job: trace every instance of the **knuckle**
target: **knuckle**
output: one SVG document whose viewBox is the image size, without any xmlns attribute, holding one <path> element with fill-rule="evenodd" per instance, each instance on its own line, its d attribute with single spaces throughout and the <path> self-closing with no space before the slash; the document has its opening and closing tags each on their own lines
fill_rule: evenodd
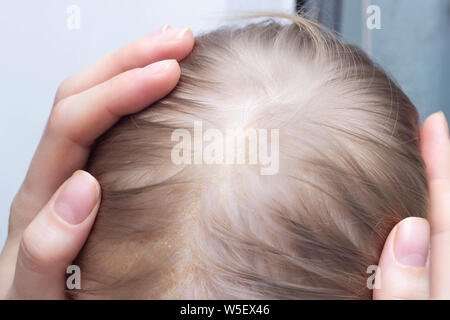
<svg viewBox="0 0 450 320">
<path fill-rule="evenodd" d="M 26 213 L 32 210 L 32 204 L 34 200 L 33 195 L 28 192 L 26 186 L 26 182 L 25 180 L 21 187 L 14 197 L 10 205 L 10 214 L 8 230 L 8 237 L 11 237 L 19 239 L 22 232 L 26 226 L 29 222 Z"/>
<path fill-rule="evenodd" d="M 57 89 L 55 97 L 55 101 L 58 101 L 62 99 L 68 95 L 69 89 L 70 87 L 71 77 L 64 79 L 59 85 Z"/>
<path fill-rule="evenodd" d="M 13 234 L 16 228 L 17 223 L 16 222 L 16 218 L 20 211 L 21 213 L 21 201 L 20 190 L 14 197 L 11 203 L 10 208 L 10 218 L 9 222 L 8 233 L 9 235 Z"/>
<path fill-rule="evenodd" d="M 60 126 L 63 121 L 64 115 L 66 111 L 68 103 L 69 98 L 66 98 L 59 101 L 55 104 L 48 121 L 48 128 L 51 130 L 59 130 Z"/>
<path fill-rule="evenodd" d="M 21 200 L 20 189 L 18 193 L 17 192 L 13 199 L 10 206 L 10 215 L 16 214 L 15 213 L 20 211 L 20 204 Z"/>
</svg>

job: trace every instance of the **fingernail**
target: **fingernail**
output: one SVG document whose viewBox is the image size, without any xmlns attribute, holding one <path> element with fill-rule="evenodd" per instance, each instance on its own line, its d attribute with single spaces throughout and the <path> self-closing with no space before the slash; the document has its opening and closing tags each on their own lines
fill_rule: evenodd
<svg viewBox="0 0 450 320">
<path fill-rule="evenodd" d="M 163 26 L 161 30 L 163 32 L 164 32 L 170 29 L 171 28 L 170 24 L 167 24 Z"/>
<path fill-rule="evenodd" d="M 140 71 L 146 75 L 150 74 L 152 75 L 160 73 L 162 73 L 168 70 L 171 64 L 172 64 L 177 60 L 171 59 L 167 60 L 165 60 L 156 62 L 149 65 L 141 69 Z"/>
<path fill-rule="evenodd" d="M 190 28 L 185 28 L 181 30 L 176 34 L 175 39 L 176 40 L 182 39 L 189 31 L 190 33 Z"/>
<path fill-rule="evenodd" d="M 442 129 L 445 130 L 446 135 L 448 136 L 449 134 L 448 122 L 447 121 L 444 113 L 442 112 L 444 111 L 439 111 L 438 113 L 437 111 L 438 118 L 439 116 L 441 123 L 442 121 Z"/>
<path fill-rule="evenodd" d="M 167 29 L 162 32 L 161 35 L 162 39 L 166 41 L 180 40 L 181 39 L 189 32 L 190 32 L 190 28 L 176 29 L 167 28 Z"/>
<path fill-rule="evenodd" d="M 68 223 L 74 225 L 79 224 L 87 218 L 98 202 L 100 197 L 100 190 L 97 182 L 91 175 L 84 171 L 77 171 L 62 187 L 54 203 L 53 208 L 58 216 Z"/>
<path fill-rule="evenodd" d="M 398 225 L 394 245 L 394 252 L 396 260 L 401 265 L 413 267 L 425 267 L 428 258 L 430 235 L 430 229 L 429 224 L 425 219 L 412 217 L 404 220 Z"/>
</svg>

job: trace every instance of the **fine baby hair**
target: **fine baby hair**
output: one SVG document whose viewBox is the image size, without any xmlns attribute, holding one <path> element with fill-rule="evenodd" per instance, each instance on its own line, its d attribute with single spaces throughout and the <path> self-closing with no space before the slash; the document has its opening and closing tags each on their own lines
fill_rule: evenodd
<svg viewBox="0 0 450 320">
<path fill-rule="evenodd" d="M 424 166 L 418 148 L 418 114 L 413 104 L 395 83 L 358 48 L 344 43 L 332 32 L 304 17 L 279 15 L 290 20 L 284 24 L 273 18 L 240 26 L 227 26 L 197 37 L 193 52 L 181 63 L 181 79 L 174 91 L 142 112 L 122 119 L 97 142 L 86 169 L 98 179 L 102 187 L 102 203 L 91 235 L 75 262 L 81 267 L 82 289 L 69 291 L 71 298 L 204 299 L 371 299 L 372 292 L 367 285 L 369 267 L 377 264 L 385 239 L 396 223 L 409 216 L 425 217 L 427 208 L 427 189 Z M 229 128 L 266 130 L 271 145 L 278 143 L 277 148 L 268 147 L 267 154 L 276 155 L 278 163 L 270 174 L 261 174 L 264 164 L 257 162 L 233 163 L 175 162 L 173 156 L 181 140 L 174 140 L 174 131 L 181 129 L 195 136 L 195 124 L 200 122 L 203 130 L 214 129 L 224 133 Z M 193 141 L 191 145 L 193 159 L 200 151 Z M 253 150 L 246 144 L 243 148 L 249 159 Z"/>
</svg>

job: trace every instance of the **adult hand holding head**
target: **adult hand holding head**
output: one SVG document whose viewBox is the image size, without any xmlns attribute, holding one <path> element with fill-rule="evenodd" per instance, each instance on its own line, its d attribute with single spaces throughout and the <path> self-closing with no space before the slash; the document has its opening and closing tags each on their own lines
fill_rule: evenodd
<svg viewBox="0 0 450 320">
<path fill-rule="evenodd" d="M 415 218 L 408 218 L 400 222 L 392 231 L 385 244 L 379 265 L 380 274 L 379 283 L 379 289 L 374 290 L 374 299 L 450 299 L 450 274 L 447 269 L 450 264 L 450 144 L 448 124 L 443 113 L 439 112 L 430 116 L 423 125 L 421 132 L 421 148 L 426 167 L 430 195 L 429 218 L 430 223 L 423 219 Z"/>
<path fill-rule="evenodd" d="M 65 280 L 66 269 L 82 247 L 93 224 L 100 202 L 100 187 L 97 181 L 86 172 L 78 170 L 83 168 L 88 158 L 91 146 L 98 137 L 125 115 L 138 112 L 169 93 L 176 85 L 181 74 L 177 61 L 187 56 L 193 48 L 194 40 L 192 32 L 188 29 L 175 29 L 165 26 L 149 35 L 101 59 L 65 80 L 58 89 L 52 111 L 45 130 L 23 183 L 13 201 L 10 214 L 8 239 L 0 257 L 0 298 L 25 299 L 57 299 L 65 297 Z"/>
</svg>

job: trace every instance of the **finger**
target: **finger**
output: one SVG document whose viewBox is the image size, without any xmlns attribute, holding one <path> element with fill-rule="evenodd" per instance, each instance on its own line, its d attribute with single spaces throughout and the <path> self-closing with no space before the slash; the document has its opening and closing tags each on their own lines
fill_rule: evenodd
<svg viewBox="0 0 450 320">
<path fill-rule="evenodd" d="M 378 300 L 413 299 L 428 299 L 429 295 L 429 271 L 428 264 L 430 229 L 428 222 L 424 219 L 411 217 L 403 220 L 392 230 L 385 244 L 380 260 L 377 272 L 375 289 L 373 295 L 374 299 Z"/>
<path fill-rule="evenodd" d="M 95 218 L 100 202 L 100 188 L 98 182 L 86 172 L 78 171 L 62 185 L 48 203 L 25 230 L 20 244 L 14 279 L 9 298 L 14 299 L 57 299 L 64 298 L 66 270 L 76 256 L 86 240 Z"/>
<path fill-rule="evenodd" d="M 26 225 L 33 218 L 35 213 L 46 203 L 57 187 L 77 169 L 82 168 L 87 158 L 88 150 L 76 143 L 67 142 L 67 136 L 62 133 L 55 132 L 48 134 L 50 130 L 46 130 L 32 161 L 26 177 L 14 201 L 15 207 L 21 208 L 20 212 L 26 216 L 12 219 L 10 225 L 14 222 L 14 238 L 18 238 Z M 141 40 L 124 48 L 97 62 L 92 66 L 65 81 L 58 93 L 56 99 L 55 109 L 65 101 L 60 98 L 70 96 L 92 87 L 100 85 L 104 81 L 118 75 L 122 71 L 135 66 L 142 66 L 148 61 L 152 62 L 156 59 L 161 59 L 166 56 L 180 59 L 187 55 L 192 48 L 194 40 L 192 33 L 189 29 L 178 29 L 162 28 L 146 39 Z M 162 85 L 146 86 L 147 90 L 140 94 L 138 98 L 147 99 L 146 105 L 149 105 L 169 92 L 174 88 L 179 78 L 179 67 L 166 69 L 165 75 L 154 75 L 160 80 Z M 97 136 L 108 125 L 112 125 L 111 117 L 97 118 L 99 111 L 95 107 L 86 114 L 86 118 L 80 120 L 78 127 L 80 131 L 86 119 L 91 119 L 96 124 L 79 133 L 90 137 Z M 138 106 L 131 104 L 136 100 L 130 99 L 129 103 L 120 104 L 121 109 L 116 110 L 118 115 L 129 114 L 146 107 L 142 105 Z M 58 111 L 53 110 L 47 127 L 64 127 L 65 123 L 61 123 L 58 119 L 68 118 L 63 116 L 57 117 Z M 130 85 L 125 87 L 132 88 L 145 87 L 141 81 L 156 82 L 144 77 L 136 77 L 134 86 Z M 67 147 L 62 149 L 55 149 L 62 144 Z M 104 91 L 107 97 L 111 92 Z M 124 92 L 123 96 L 130 96 Z M 75 104 L 74 109 L 80 106 Z M 98 130 L 99 126 L 102 130 Z"/>
<path fill-rule="evenodd" d="M 55 98 L 55 103 L 71 95 L 79 93 L 98 84 L 108 80 L 121 73 L 133 69 L 143 67 L 157 61 L 171 59 L 181 60 L 189 54 L 194 44 L 194 38 L 192 32 L 189 28 L 179 29 L 173 29 L 166 25 L 150 35 L 134 42 L 98 60 L 91 65 L 75 74 L 64 81 L 59 88 Z"/>
<path fill-rule="evenodd" d="M 430 116 L 425 122 L 421 131 L 421 143 L 422 153 L 426 167 L 429 186 L 430 200 L 429 218 L 431 226 L 431 256 L 430 265 L 431 287 L 431 298 L 436 299 L 450 299 L 450 275 L 448 271 L 450 264 L 450 154 L 450 142 L 447 122 L 443 113 L 439 112 Z"/>
<path fill-rule="evenodd" d="M 52 112 L 46 129 L 32 161 L 23 185 L 19 192 L 20 196 L 28 206 L 26 211 L 30 216 L 24 222 L 29 222 L 37 211 L 41 208 L 61 183 L 76 170 L 84 166 L 90 151 L 90 146 L 102 133 L 113 125 L 121 116 L 139 111 L 166 95 L 175 87 L 180 75 L 179 64 L 174 60 L 166 60 L 152 64 L 145 68 L 130 70 L 81 93 L 60 101 Z"/>
<path fill-rule="evenodd" d="M 49 124 L 46 138 L 53 140 L 57 137 L 64 136 L 67 140 L 87 149 L 103 133 L 124 115 L 137 112 L 148 106 L 153 102 L 168 94 L 175 85 L 180 75 L 179 64 L 174 60 L 163 60 L 150 65 L 144 68 L 130 70 L 96 86 L 80 93 L 69 97 L 56 106 Z"/>
</svg>

